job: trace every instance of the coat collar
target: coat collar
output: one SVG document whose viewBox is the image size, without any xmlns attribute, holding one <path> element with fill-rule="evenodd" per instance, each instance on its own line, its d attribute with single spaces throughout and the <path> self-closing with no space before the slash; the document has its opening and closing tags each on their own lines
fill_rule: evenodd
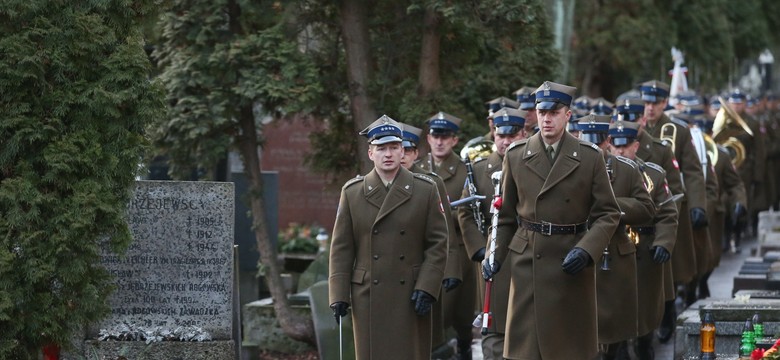
<svg viewBox="0 0 780 360">
<path fill-rule="evenodd" d="M 551 166 L 549 161 L 546 157 L 545 146 L 540 133 L 538 133 L 529 139 L 523 158 L 527 161 L 527 165 L 530 171 L 545 180 L 539 194 L 546 192 L 574 171 L 579 165 L 582 157 L 579 140 L 565 131 L 558 147 L 558 154 L 555 163 Z"/>
<path fill-rule="evenodd" d="M 385 188 L 384 184 L 375 169 L 370 172 L 366 177 L 364 181 L 364 195 L 369 203 L 380 209 L 374 223 L 380 220 L 410 198 L 411 198 L 414 182 L 414 177 L 412 173 L 402 167 L 399 171 L 389 189 Z"/>
<path fill-rule="evenodd" d="M 486 161 L 486 172 L 489 176 L 493 173 L 502 169 L 503 157 L 496 152 L 492 152 L 488 157 L 485 161 Z"/>
<path fill-rule="evenodd" d="M 454 176 L 457 172 L 458 167 L 461 161 L 459 157 L 455 152 L 451 152 L 450 156 L 442 162 L 440 166 L 436 168 L 435 173 L 444 180 L 446 180 Z"/>
</svg>

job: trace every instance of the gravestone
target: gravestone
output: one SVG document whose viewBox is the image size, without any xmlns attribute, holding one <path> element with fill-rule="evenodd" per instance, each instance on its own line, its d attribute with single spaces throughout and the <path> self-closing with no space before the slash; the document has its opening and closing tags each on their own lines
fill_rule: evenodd
<svg viewBox="0 0 780 360">
<path fill-rule="evenodd" d="M 234 314 L 234 257 L 233 253 L 234 193 L 233 183 L 153 181 L 138 181 L 128 208 L 127 219 L 134 240 L 123 257 L 104 249 L 101 262 L 116 279 L 116 290 L 109 299 L 112 314 L 90 330 L 90 339 L 109 339 L 109 341 L 88 341 L 85 351 L 90 355 L 94 351 L 100 352 L 99 358 L 117 358 L 118 351 L 140 351 L 147 355 L 128 358 L 179 358 L 213 360 L 235 359 L 235 343 L 232 335 Z M 136 341 L 110 341 L 121 339 Z"/>
</svg>

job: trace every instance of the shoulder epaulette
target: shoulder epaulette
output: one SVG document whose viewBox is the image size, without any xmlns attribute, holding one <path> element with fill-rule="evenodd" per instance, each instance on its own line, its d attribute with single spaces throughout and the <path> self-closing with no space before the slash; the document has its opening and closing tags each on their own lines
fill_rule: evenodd
<svg viewBox="0 0 780 360">
<path fill-rule="evenodd" d="M 688 125 L 685 121 L 675 118 L 671 118 L 670 121 L 677 125 L 678 125 L 687 129 L 689 128 Z"/>
<path fill-rule="evenodd" d="M 354 184 L 355 184 L 364 180 L 364 176 L 360 175 L 358 175 L 354 178 L 349 180 L 344 184 L 343 189 L 345 189 Z"/>
<path fill-rule="evenodd" d="M 653 142 L 663 146 L 667 147 L 671 145 L 669 141 L 665 139 L 661 139 L 653 138 Z"/>
<path fill-rule="evenodd" d="M 650 162 L 645 162 L 646 167 L 651 168 L 665 175 L 666 172 L 665 171 L 660 165 Z"/>
<path fill-rule="evenodd" d="M 508 151 L 518 146 L 519 145 L 524 145 L 527 143 L 528 139 L 526 138 L 527 139 L 522 139 L 514 142 L 507 148 L 507 152 Z"/>
<path fill-rule="evenodd" d="M 413 173 L 413 176 L 416 178 L 424 180 L 430 183 L 435 185 L 435 181 L 430 175 L 419 173 Z"/>
<path fill-rule="evenodd" d="M 617 155 L 616 158 L 620 161 L 632 167 L 632 168 L 636 168 L 637 166 L 636 162 L 628 158 L 621 156 Z"/>
<path fill-rule="evenodd" d="M 476 164 L 485 160 L 487 160 L 487 157 L 480 157 L 476 159 L 475 159 L 472 164 Z"/>
<path fill-rule="evenodd" d="M 584 140 L 579 140 L 579 143 L 582 145 L 590 148 L 597 151 L 600 151 L 600 148 L 595 144 L 591 142 Z"/>
</svg>

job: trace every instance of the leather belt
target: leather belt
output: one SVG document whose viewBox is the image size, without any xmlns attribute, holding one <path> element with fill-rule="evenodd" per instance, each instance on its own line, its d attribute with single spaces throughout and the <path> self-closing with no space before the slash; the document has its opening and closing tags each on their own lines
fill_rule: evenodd
<svg viewBox="0 0 780 360">
<path fill-rule="evenodd" d="M 518 222 L 520 226 L 526 229 L 546 235 L 561 234 L 576 234 L 585 231 L 587 228 L 587 222 L 576 224 L 554 224 L 547 222 L 541 222 L 539 223 L 526 220 L 518 217 Z"/>
<path fill-rule="evenodd" d="M 646 234 L 650 235 L 655 234 L 655 226 L 645 226 L 637 227 L 631 226 L 631 229 L 635 231 L 636 233 L 641 234 Z"/>
</svg>

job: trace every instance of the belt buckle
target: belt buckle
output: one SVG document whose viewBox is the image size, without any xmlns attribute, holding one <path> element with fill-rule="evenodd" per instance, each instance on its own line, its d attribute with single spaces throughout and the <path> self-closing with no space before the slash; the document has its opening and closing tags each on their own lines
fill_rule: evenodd
<svg viewBox="0 0 780 360">
<path fill-rule="evenodd" d="M 552 233 L 552 224 L 548 222 L 544 221 L 542 221 L 541 224 L 541 232 L 543 235 L 550 236 Z"/>
</svg>

